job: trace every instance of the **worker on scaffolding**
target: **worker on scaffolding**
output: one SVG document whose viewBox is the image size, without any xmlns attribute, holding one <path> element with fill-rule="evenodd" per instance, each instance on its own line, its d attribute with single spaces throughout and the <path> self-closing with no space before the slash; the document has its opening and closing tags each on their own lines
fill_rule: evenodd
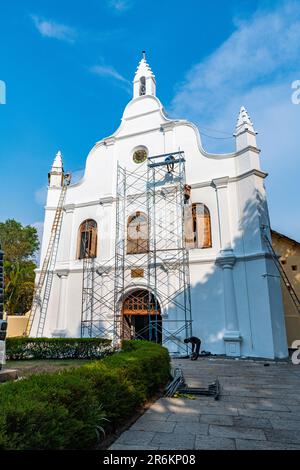
<svg viewBox="0 0 300 470">
<path fill-rule="evenodd" d="M 191 193 L 191 186 L 187 184 L 185 184 L 184 187 L 184 204 L 187 204 L 190 199 Z"/>
<path fill-rule="evenodd" d="M 199 356 L 201 344 L 201 340 L 198 337 L 192 336 L 183 340 L 185 344 L 191 343 L 192 347 L 191 361 L 192 360 L 197 360 Z"/>
<path fill-rule="evenodd" d="M 167 169 L 168 173 L 172 173 L 174 170 L 174 165 L 175 157 L 173 155 L 168 155 L 165 159 L 166 164 L 167 162 Z"/>
</svg>

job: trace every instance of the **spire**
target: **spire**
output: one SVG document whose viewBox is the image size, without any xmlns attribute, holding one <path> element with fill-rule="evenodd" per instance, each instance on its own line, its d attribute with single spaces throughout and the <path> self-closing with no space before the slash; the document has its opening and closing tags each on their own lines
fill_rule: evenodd
<svg viewBox="0 0 300 470">
<path fill-rule="evenodd" d="M 256 133 L 252 122 L 245 107 L 242 106 L 239 113 L 234 136 L 236 137 L 236 150 L 239 151 L 248 147 L 257 147 L 256 138 Z"/>
<path fill-rule="evenodd" d="M 52 170 L 61 170 L 63 169 L 62 156 L 61 151 L 58 151 L 54 159 L 52 167 Z"/>
<path fill-rule="evenodd" d="M 156 91 L 156 85 L 155 76 L 146 60 L 146 52 L 142 50 L 142 58 L 139 63 L 136 71 L 133 83 L 134 83 L 133 91 L 134 99 L 140 96 L 149 95 L 154 95 L 155 97 Z"/>
<path fill-rule="evenodd" d="M 48 176 L 49 187 L 61 187 L 62 185 L 64 171 L 63 168 L 62 156 L 61 151 L 58 151 L 55 157 L 52 165 L 51 170 Z"/>
<path fill-rule="evenodd" d="M 247 111 L 245 107 L 243 105 L 240 109 L 236 127 L 236 135 L 237 135 L 246 130 L 251 130 L 249 131 L 255 132 L 253 127 L 253 123 L 251 121 Z"/>
<path fill-rule="evenodd" d="M 150 65 L 147 63 L 146 58 L 146 51 L 142 51 L 142 58 L 139 63 L 137 69 L 134 80 L 136 80 L 136 78 L 140 78 L 141 76 L 145 76 L 146 78 L 150 76 L 154 78 L 155 78 L 155 76 L 152 71 Z"/>
</svg>

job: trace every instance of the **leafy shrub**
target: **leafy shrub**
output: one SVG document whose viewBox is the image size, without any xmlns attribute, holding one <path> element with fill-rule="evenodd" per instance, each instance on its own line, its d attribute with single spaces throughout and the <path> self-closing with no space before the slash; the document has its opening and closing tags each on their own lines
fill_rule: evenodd
<svg viewBox="0 0 300 470">
<path fill-rule="evenodd" d="M 93 445 L 96 439 L 96 426 L 101 424 L 105 414 L 97 401 L 94 393 L 88 382 L 78 381 L 77 377 L 70 374 L 44 374 L 33 376 L 28 380 L 3 385 L 0 390 L 1 401 L 0 422 L 0 449 L 12 450 L 39 449 L 54 449 L 73 448 L 84 449 Z M 2 390 L 6 390 L 2 397 Z"/>
<path fill-rule="evenodd" d="M 170 367 L 168 351 L 160 346 L 146 341 L 131 341 L 124 343 L 124 350 L 81 367 L 68 369 L 58 372 L 33 375 L 20 381 L 6 383 L 0 386 L 0 450 L 51 449 L 89 449 L 95 447 L 100 426 L 108 432 L 116 428 L 168 380 Z"/>
<path fill-rule="evenodd" d="M 95 338 L 38 338 L 16 337 L 11 337 L 6 339 L 6 356 L 7 360 L 40 359 L 88 359 L 101 358 L 109 352 L 111 351 L 111 341 L 107 339 Z"/>
</svg>

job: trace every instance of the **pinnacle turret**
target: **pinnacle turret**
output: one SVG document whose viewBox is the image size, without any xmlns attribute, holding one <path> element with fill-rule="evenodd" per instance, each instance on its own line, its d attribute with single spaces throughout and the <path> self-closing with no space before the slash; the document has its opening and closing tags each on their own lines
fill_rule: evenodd
<svg viewBox="0 0 300 470">
<path fill-rule="evenodd" d="M 239 151 L 249 147 L 257 147 L 256 137 L 256 133 L 252 122 L 245 107 L 243 105 L 240 109 L 237 122 L 234 137 L 235 135 L 236 141 L 236 150 Z"/>
<path fill-rule="evenodd" d="M 155 76 L 150 66 L 146 60 L 146 55 L 144 50 L 143 55 L 138 65 L 135 75 L 133 83 L 134 83 L 134 89 L 133 93 L 135 98 L 139 96 L 150 95 L 154 95 L 155 97 L 156 91 L 156 83 Z"/>
<path fill-rule="evenodd" d="M 60 151 L 58 151 L 55 157 L 52 165 L 51 170 L 48 175 L 49 188 L 50 187 L 61 187 L 62 185 L 64 171 L 63 168 L 62 155 Z"/>
<path fill-rule="evenodd" d="M 240 133 L 246 131 L 244 130 L 249 130 L 255 133 L 253 125 L 246 109 L 243 105 L 240 110 L 237 122 L 236 129 L 236 135 L 240 134 Z"/>
<path fill-rule="evenodd" d="M 55 157 L 53 162 L 52 169 L 53 170 L 63 169 L 62 156 L 61 151 L 58 151 Z"/>
</svg>

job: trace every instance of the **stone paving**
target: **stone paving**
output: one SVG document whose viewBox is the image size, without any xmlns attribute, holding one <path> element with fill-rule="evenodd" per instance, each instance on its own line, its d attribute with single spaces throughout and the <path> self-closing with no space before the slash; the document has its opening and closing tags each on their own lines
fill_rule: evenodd
<svg viewBox="0 0 300 470">
<path fill-rule="evenodd" d="M 172 362 L 173 367 L 182 367 L 187 384 L 192 387 L 206 387 L 218 377 L 222 388 L 221 396 L 218 402 L 211 397 L 200 397 L 195 399 L 181 398 L 162 398 L 157 401 L 126 431 L 111 445 L 110 450 L 178 450 L 205 449 L 236 449 L 240 450 L 265 449 L 300 449 L 300 366 L 282 362 L 268 362 L 268 367 L 264 361 L 237 360 L 205 357 L 193 362 L 187 359 L 177 359 Z"/>
</svg>

